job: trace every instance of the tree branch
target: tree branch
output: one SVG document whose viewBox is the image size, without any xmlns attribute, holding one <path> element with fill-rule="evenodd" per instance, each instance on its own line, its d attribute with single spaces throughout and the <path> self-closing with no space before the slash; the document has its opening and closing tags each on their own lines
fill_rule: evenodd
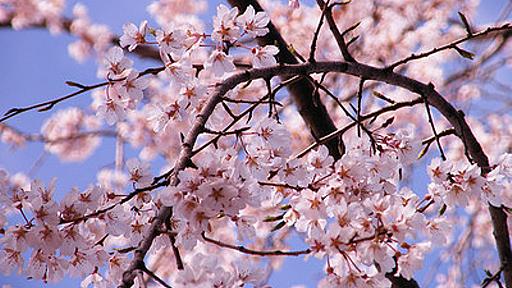
<svg viewBox="0 0 512 288">
<path fill-rule="evenodd" d="M 437 109 L 450 123 L 454 127 L 456 134 L 462 141 L 469 154 L 482 170 L 482 174 L 487 174 L 490 170 L 488 159 L 464 118 L 463 113 L 458 111 L 437 92 L 432 84 L 426 84 L 402 75 L 395 73 L 388 69 L 382 69 L 359 63 L 333 62 L 322 62 L 275 66 L 263 68 L 250 69 L 230 77 L 223 81 L 208 101 L 196 119 L 182 146 L 179 158 L 175 164 L 170 184 L 174 186 L 178 183 L 177 173 L 185 168 L 192 155 L 192 149 L 199 134 L 203 131 L 204 125 L 216 106 L 222 99 L 223 95 L 241 83 L 261 78 L 267 78 L 271 76 L 283 76 L 304 75 L 316 73 L 337 72 L 355 76 L 369 80 L 384 82 L 394 86 L 401 87 L 426 98 L 429 104 Z M 494 229 L 494 234 L 501 262 L 504 268 L 505 281 L 507 285 L 512 284 L 512 256 L 507 224 L 507 217 L 504 211 L 500 208 L 489 205 Z M 139 261 L 143 261 L 145 255 L 151 246 L 152 241 L 158 234 L 158 229 L 166 218 L 170 216 L 171 208 L 167 206 L 161 210 L 143 241 L 136 251 L 130 267 L 124 274 L 122 287 L 130 287 L 135 276 L 132 272 L 137 269 Z"/>
</svg>

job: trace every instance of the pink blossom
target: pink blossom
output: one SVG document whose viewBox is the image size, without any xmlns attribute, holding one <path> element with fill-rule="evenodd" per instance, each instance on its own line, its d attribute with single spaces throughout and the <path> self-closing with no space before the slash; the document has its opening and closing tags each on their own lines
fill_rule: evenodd
<svg viewBox="0 0 512 288">
<path fill-rule="evenodd" d="M 292 9 L 298 9 L 300 7 L 300 3 L 299 0 L 289 0 L 288 3 L 289 7 Z"/>
<path fill-rule="evenodd" d="M 233 57 L 224 53 L 223 51 L 219 50 L 214 50 L 208 59 L 205 64 L 205 68 L 211 70 L 215 76 L 219 77 L 227 73 L 231 72 L 235 70 L 235 66 L 233 63 Z"/>
<path fill-rule="evenodd" d="M 149 83 L 149 78 L 145 77 L 144 76 L 140 77 L 138 72 L 131 70 L 128 74 L 124 80 L 116 82 L 113 86 L 113 89 L 123 98 L 128 102 L 128 107 L 131 109 L 135 109 L 137 104 L 142 100 L 143 96 L 143 91 L 148 87 Z"/>
<path fill-rule="evenodd" d="M 104 101 L 97 109 L 96 115 L 101 118 L 105 120 L 110 126 L 116 123 L 124 120 L 126 115 L 126 101 L 119 99 L 116 97 L 111 98 L 107 96 Z"/>
<path fill-rule="evenodd" d="M 307 169 L 315 174 L 320 176 L 325 174 L 331 171 L 332 169 L 331 165 L 333 164 L 334 160 L 329 154 L 327 147 L 322 145 L 317 150 L 312 152 L 308 154 L 307 161 L 308 159 L 308 164 Z"/>
<path fill-rule="evenodd" d="M 408 251 L 405 255 L 401 255 L 398 259 L 398 273 L 407 279 L 411 279 L 413 275 L 413 272 L 421 268 L 423 264 L 423 262 L 425 255 L 430 249 L 430 245 L 428 242 L 423 244 L 419 244 L 411 246 L 408 246 Z"/>
<path fill-rule="evenodd" d="M 184 57 L 177 61 L 171 61 L 168 56 L 164 56 L 163 58 L 165 65 L 165 73 L 169 75 L 172 81 L 179 84 L 187 83 L 192 78 L 194 74 L 194 70 L 188 58 Z"/>
<path fill-rule="evenodd" d="M 127 168 L 129 173 L 130 180 L 137 184 L 138 187 L 144 187 L 150 185 L 152 181 L 152 176 L 151 176 L 149 163 L 142 162 L 135 158 L 130 158 L 126 163 Z"/>
<path fill-rule="evenodd" d="M 266 13 L 261 11 L 256 14 L 252 5 L 249 5 L 244 13 L 236 18 L 236 24 L 242 28 L 246 34 L 252 37 L 262 36 L 266 35 L 270 30 L 266 27 L 270 21 L 270 19 Z"/>
<path fill-rule="evenodd" d="M 0 259 L 3 264 L 4 262 L 4 265 L 0 265 L 0 271 L 4 274 L 9 274 L 15 269 L 16 269 L 18 273 L 22 271 L 24 260 L 22 253 L 23 252 L 16 249 L 15 249 L 7 247 L 2 247 L 4 248 L 0 250 Z"/>
<path fill-rule="evenodd" d="M 239 12 L 237 7 L 229 9 L 226 5 L 220 4 L 217 8 L 217 14 L 214 18 L 212 38 L 216 41 L 220 42 L 225 41 L 233 41 L 237 39 L 240 35 L 240 28 L 235 25 L 235 19 Z"/>
<path fill-rule="evenodd" d="M 120 38 L 120 46 L 124 48 L 128 46 L 128 51 L 133 51 L 138 45 L 147 43 L 145 38 L 147 31 L 147 21 L 142 21 L 138 27 L 132 23 L 125 24 L 123 27 L 123 34 Z"/>
<path fill-rule="evenodd" d="M 279 50 L 276 46 L 272 45 L 266 45 L 268 46 L 252 48 L 251 51 L 253 55 L 252 61 L 253 67 L 258 68 L 276 65 L 278 63 L 277 62 L 274 56 L 278 54 Z"/>
<path fill-rule="evenodd" d="M 185 104 L 184 100 L 179 102 L 170 103 L 165 106 L 159 104 L 153 105 L 148 106 L 147 111 L 147 118 L 154 132 L 159 132 L 165 130 L 168 125 L 169 124 L 175 121 L 181 121 L 185 116 Z"/>
<path fill-rule="evenodd" d="M 156 39 L 160 46 L 160 50 L 164 53 L 168 53 L 172 54 L 176 56 L 180 56 L 184 53 L 185 49 L 185 45 L 186 37 L 185 32 L 179 29 L 174 29 L 170 28 L 165 30 L 156 30 Z"/>
<path fill-rule="evenodd" d="M 108 286 L 108 282 L 103 278 L 104 277 L 96 272 L 95 272 L 83 279 L 80 285 L 81 288 L 88 288 L 91 284 L 96 288 L 107 288 Z"/>
<path fill-rule="evenodd" d="M 78 108 L 73 107 L 67 109 L 61 110 L 56 113 L 43 124 L 41 130 L 46 139 L 45 149 L 51 153 L 56 155 L 64 161 L 80 161 L 85 159 L 91 155 L 100 143 L 100 139 L 92 135 L 82 135 L 95 126 L 92 116 L 87 114 Z"/>
<path fill-rule="evenodd" d="M 105 56 L 104 63 L 107 69 L 107 73 L 106 77 L 109 78 L 111 73 L 117 78 L 122 78 L 126 76 L 133 64 L 133 61 L 128 58 L 124 56 L 124 51 L 119 47 L 115 46 L 110 48 Z"/>
</svg>

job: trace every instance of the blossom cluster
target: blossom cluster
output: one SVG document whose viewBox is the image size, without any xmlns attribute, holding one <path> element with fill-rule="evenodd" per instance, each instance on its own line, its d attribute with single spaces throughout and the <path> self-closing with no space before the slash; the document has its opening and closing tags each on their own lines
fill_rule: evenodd
<svg viewBox="0 0 512 288">
<path fill-rule="evenodd" d="M 488 202 L 496 207 L 504 206 L 510 208 L 512 203 L 508 189 L 511 184 L 512 176 L 510 168 L 512 161 L 512 154 L 503 154 L 491 171 L 486 175 L 482 176 L 480 168 L 474 164 L 459 163 L 454 165 L 453 162 L 446 161 L 442 162 L 439 158 L 433 160 L 428 169 L 428 173 L 432 181 L 428 188 L 431 196 L 439 202 L 452 207 L 457 206 L 464 207 L 468 206 L 470 199 L 479 198 L 484 202 Z"/>
<path fill-rule="evenodd" d="M 240 16 L 237 8 L 228 9 L 225 5 L 220 5 L 214 18 L 212 37 L 213 44 L 206 44 L 207 37 L 205 33 L 196 31 L 194 27 L 179 26 L 169 25 L 161 29 L 154 29 L 148 26 L 147 21 L 141 22 L 139 26 L 129 23 L 123 26 L 124 33 L 120 38 L 120 45 L 131 51 L 142 45 L 157 45 L 165 68 L 160 74 L 160 79 L 165 79 L 170 82 L 171 88 L 179 91 L 179 97 L 174 97 L 165 101 L 156 101 L 144 108 L 151 126 L 155 132 L 160 132 L 170 123 L 185 120 L 185 114 L 189 114 L 200 109 L 201 101 L 205 96 L 207 86 L 212 84 L 206 81 L 208 75 L 220 77 L 235 71 L 235 58 L 228 53 L 234 47 L 244 51 L 249 51 L 252 59 L 252 66 L 256 68 L 277 64 L 275 56 L 280 51 L 273 45 L 250 47 L 241 43 L 269 33 L 266 26 L 269 22 L 268 16 L 263 12 L 256 12 L 251 5 Z M 143 76 L 130 67 L 134 64 L 124 54 L 121 48 L 113 47 L 105 54 L 105 76 L 110 83 L 105 91 L 105 96 L 96 107 L 98 115 L 106 120 L 110 125 L 124 120 L 128 110 L 134 110 L 143 97 L 143 91 L 148 87 L 149 76 Z M 200 47 L 213 45 L 214 49 L 206 56 Z M 197 70 L 198 65 L 205 67 L 201 71 Z M 154 36 L 154 42 L 147 38 Z"/>
<path fill-rule="evenodd" d="M 419 144 L 407 133 L 390 134 L 379 138 L 380 153 L 372 156 L 365 155 L 371 149 L 367 142 L 356 138 L 347 144 L 347 152 L 339 161 L 334 161 L 323 145 L 304 158 L 296 159 L 288 146 L 290 135 L 284 126 L 269 118 L 254 123 L 254 128 L 242 132 L 235 144 L 245 152 L 242 157 L 236 149 L 209 149 L 199 155 L 194 168 L 188 168 L 178 174 L 179 185 L 160 190 L 156 196 L 149 192 L 141 192 L 129 201 L 122 203 L 123 191 L 129 182 L 139 187 L 149 185 L 152 179 L 148 165 L 136 159 L 128 160 L 126 174 L 106 169 L 98 173 L 98 183 L 82 191 L 74 189 L 60 202 L 54 201 L 55 180 L 46 186 L 37 180 L 17 186 L 5 172 L 3 178 L 2 205 L 24 216 L 26 223 L 8 227 L 2 240 L 2 259 L 11 264 L 5 266 L 6 272 L 16 269 L 36 278 L 52 282 L 61 279 L 67 270 L 72 275 L 85 277 L 84 286 L 91 282 L 104 285 L 109 281 L 119 281 L 121 268 L 125 268 L 127 258 L 116 243 L 122 243 L 124 248 L 139 244 L 149 227 L 148 223 L 161 205 L 174 207 L 170 227 L 176 238 L 176 244 L 184 255 L 199 255 L 205 248 L 204 235 L 219 235 L 221 222 L 235 227 L 237 241 L 246 241 L 271 235 L 273 229 L 267 229 L 266 235 L 258 235 L 257 225 L 270 225 L 265 219 L 284 209 L 285 213 L 278 217 L 287 226 L 305 234 L 305 241 L 314 256 L 327 259 L 325 283 L 334 286 L 344 283 L 356 286 L 363 282 L 376 288 L 389 285 L 383 274 L 394 270 L 408 278 L 419 268 L 430 245 L 430 241 L 412 243 L 423 226 L 428 228 L 425 236 L 442 244 L 448 227 L 438 218 L 429 219 L 420 212 L 421 201 L 409 188 L 398 189 L 399 171 L 419 150 Z M 176 274 L 173 281 L 179 288 L 184 278 L 197 276 L 207 283 L 214 281 L 236 281 L 236 268 L 217 268 L 207 263 L 200 277 L 188 268 Z M 115 207 L 91 218 L 80 218 L 110 206 Z M 264 273 L 255 271 L 259 276 L 245 283 L 259 283 L 264 277 Z M 32 256 L 25 267 L 22 254 L 31 250 Z M 108 280 L 102 276 L 100 268 L 108 264 Z M 252 211 L 262 208 L 270 214 L 263 216 Z M 236 266 L 239 260 L 223 260 Z M 163 244 L 154 248 L 157 252 Z"/>
<path fill-rule="evenodd" d="M 50 30 L 57 32 L 62 28 L 61 15 L 65 7 L 65 1 L 61 0 L 2 0 L 0 3 L 0 21 L 10 20 L 14 29 L 22 29 L 35 24 L 39 24 L 42 22 L 46 22 Z"/>
<path fill-rule="evenodd" d="M 86 114 L 78 108 L 69 108 L 56 113 L 44 123 L 41 129 L 46 142 L 45 149 L 50 153 L 58 155 L 62 160 L 69 161 L 77 161 L 85 159 L 94 152 L 95 148 L 100 144 L 100 138 L 94 135 L 93 131 L 98 129 L 100 125 L 97 118 Z"/>
<path fill-rule="evenodd" d="M 73 13 L 74 17 L 72 22 L 70 23 L 69 30 L 71 34 L 76 36 L 79 39 L 68 45 L 68 51 L 71 56 L 78 61 L 82 62 L 94 53 L 102 56 L 111 44 L 113 36 L 109 29 L 106 25 L 91 23 L 88 14 L 87 8 L 83 4 L 78 4 L 73 7 Z"/>
</svg>

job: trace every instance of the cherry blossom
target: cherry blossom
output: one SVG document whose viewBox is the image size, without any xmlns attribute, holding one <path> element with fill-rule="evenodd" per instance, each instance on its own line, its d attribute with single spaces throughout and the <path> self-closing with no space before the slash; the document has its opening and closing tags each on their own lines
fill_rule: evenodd
<svg viewBox="0 0 512 288">
<path fill-rule="evenodd" d="M 115 46 L 110 48 L 105 56 L 105 60 L 104 62 L 107 69 L 107 73 L 106 77 L 109 78 L 111 77 L 110 73 L 112 73 L 113 78 L 124 78 L 129 71 L 133 64 L 133 61 L 128 58 L 124 56 L 124 51 L 119 47 Z"/>
<path fill-rule="evenodd" d="M 149 84 L 149 79 L 145 77 L 139 77 L 139 73 L 131 70 L 128 74 L 123 81 L 116 82 L 111 89 L 115 89 L 115 94 L 121 95 L 119 96 L 128 100 L 128 105 L 131 109 L 135 109 L 136 105 L 142 100 L 143 96 L 143 90 L 147 88 Z"/>
<path fill-rule="evenodd" d="M 235 19 L 239 13 L 238 8 L 233 8 L 229 9 L 226 5 L 220 4 L 217 8 L 217 15 L 213 19 L 213 27 L 214 27 L 212 36 L 213 40 L 220 42 L 225 41 L 232 41 L 237 39 L 240 35 L 240 27 L 236 26 Z"/>
<path fill-rule="evenodd" d="M 165 67 L 165 72 L 170 76 L 172 81 L 180 84 L 188 82 L 194 73 L 194 70 L 189 60 L 185 57 L 181 58 L 180 61 L 175 62 L 170 60 L 168 56 L 164 56 Z"/>
<path fill-rule="evenodd" d="M 271 45 L 268 45 L 261 48 L 260 47 L 252 48 L 251 52 L 253 55 L 252 61 L 253 67 L 257 68 L 276 65 L 277 62 L 274 56 L 278 54 L 279 53 L 279 49 L 275 46 Z"/>
<path fill-rule="evenodd" d="M 224 75 L 226 73 L 231 72 L 235 70 L 235 66 L 233 62 L 233 57 L 224 53 L 223 51 L 219 50 L 214 50 L 208 59 L 205 64 L 205 68 L 211 70 L 215 76 L 219 77 Z"/>
<path fill-rule="evenodd" d="M 185 32 L 179 29 L 169 28 L 165 30 L 156 30 L 156 39 L 160 46 L 160 50 L 164 53 L 170 53 L 176 56 L 182 55 L 185 50 L 185 43 L 186 37 Z"/>
<path fill-rule="evenodd" d="M 62 159 L 66 161 L 80 161 L 91 155 L 100 143 L 100 139 L 91 135 L 79 136 L 83 133 L 86 133 L 98 127 L 99 123 L 97 119 L 88 115 L 77 107 L 59 111 L 47 120 L 41 128 L 43 134 L 48 141 L 44 148 L 49 152 L 57 155 Z"/>
<path fill-rule="evenodd" d="M 300 3 L 299 0 L 289 0 L 288 3 L 289 7 L 292 9 L 298 9 L 300 7 Z"/>
<path fill-rule="evenodd" d="M 150 174 L 149 168 L 150 168 L 148 163 L 141 163 L 138 159 L 134 158 L 130 158 L 126 163 L 127 168 L 129 172 L 130 180 L 138 184 L 137 185 L 137 186 L 142 187 L 148 186 L 152 181 L 151 172 Z"/>
<path fill-rule="evenodd" d="M 158 104 L 152 105 L 148 108 L 148 120 L 154 132 L 159 132 L 165 129 L 171 123 L 175 121 L 180 121 L 184 119 L 185 115 L 185 107 L 186 103 L 183 101 L 178 102 L 170 103 L 168 105 L 164 106 Z"/>
<path fill-rule="evenodd" d="M 108 27 L 104 25 L 92 23 L 88 16 L 87 8 L 83 4 L 77 3 L 73 8 L 73 13 L 74 17 L 70 27 L 70 32 L 79 38 L 68 46 L 68 53 L 79 62 L 83 62 L 95 52 L 99 55 L 105 52 L 110 47 L 113 36 Z"/>
<path fill-rule="evenodd" d="M 114 98 L 111 98 L 107 96 L 103 103 L 98 106 L 97 111 L 97 116 L 105 120 L 110 125 L 116 124 L 114 123 L 124 120 L 126 114 L 125 103 L 126 101 Z"/>
<path fill-rule="evenodd" d="M 133 51 L 138 45 L 146 43 L 146 39 L 145 39 L 147 31 L 147 21 L 142 21 L 138 27 L 132 23 L 125 24 L 123 27 L 123 34 L 120 39 L 120 43 L 121 47 L 128 47 L 128 51 Z"/>
<path fill-rule="evenodd" d="M 242 28 L 246 34 L 252 37 L 262 36 L 266 35 L 270 30 L 266 27 L 270 21 L 270 19 L 266 13 L 261 11 L 256 14 L 253 6 L 249 5 L 244 13 L 236 18 L 236 24 Z"/>
</svg>

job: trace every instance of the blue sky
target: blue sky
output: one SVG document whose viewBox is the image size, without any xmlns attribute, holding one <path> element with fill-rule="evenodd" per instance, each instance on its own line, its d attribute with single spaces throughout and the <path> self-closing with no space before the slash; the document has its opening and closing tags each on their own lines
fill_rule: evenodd
<svg viewBox="0 0 512 288">
<path fill-rule="evenodd" d="M 1 52 L 0 57 L 0 113 L 14 107 L 18 107 L 55 98 L 73 91 L 63 83 L 72 80 L 82 83 L 97 83 L 95 60 L 89 60 L 83 64 L 78 64 L 68 56 L 67 46 L 73 39 L 65 34 L 55 37 L 42 30 L 30 30 L 18 32 L 2 29 L 0 33 Z M 37 170 L 36 177 L 46 181 L 59 174 L 58 189 L 61 196 L 73 186 L 83 188 L 96 179 L 94 171 L 113 162 L 114 141 L 106 139 L 93 156 L 81 163 L 63 163 L 53 156 L 46 157 L 43 166 Z M 137 23 L 150 17 L 145 8 L 151 1 L 92 0 L 86 2 L 90 15 L 94 22 L 108 24 L 115 33 L 120 34 L 122 25 L 127 22 Z M 273 274 L 270 284 L 276 287 L 289 287 L 293 285 L 305 284 L 309 287 L 314 287 L 316 282 L 321 278 L 322 263 L 312 257 L 306 265 L 302 257 L 285 259 L 284 270 Z M 27 172 L 42 155 L 42 145 L 38 143 L 28 143 L 24 149 L 14 151 L 0 143 L 0 166 L 8 169 L 10 173 Z M 8 124 L 28 132 L 38 132 L 41 125 L 53 112 L 43 113 L 30 112 L 9 120 Z M 505 0 L 498 1 L 481 1 L 485 4 L 480 10 L 478 24 L 490 21 L 496 17 Z M 42 283 L 38 281 L 29 281 L 19 276 L 0 276 L 0 284 L 10 284 L 14 287 L 41 287 Z M 56 107 L 58 109 L 73 106 L 87 107 L 91 99 L 87 93 Z M 77 287 L 80 282 L 75 279 L 68 279 L 58 284 L 49 284 L 45 287 Z M 67 15 L 70 15 L 71 8 L 76 1 L 68 1 Z M 217 1 L 208 1 L 212 9 Z M 424 175 L 419 173 L 413 177 L 422 179 Z M 418 277 L 422 279 L 423 273 L 419 273 Z M 122 13 L 116 12 L 121 8 Z M 412 181 L 418 183 L 424 181 Z"/>
</svg>

